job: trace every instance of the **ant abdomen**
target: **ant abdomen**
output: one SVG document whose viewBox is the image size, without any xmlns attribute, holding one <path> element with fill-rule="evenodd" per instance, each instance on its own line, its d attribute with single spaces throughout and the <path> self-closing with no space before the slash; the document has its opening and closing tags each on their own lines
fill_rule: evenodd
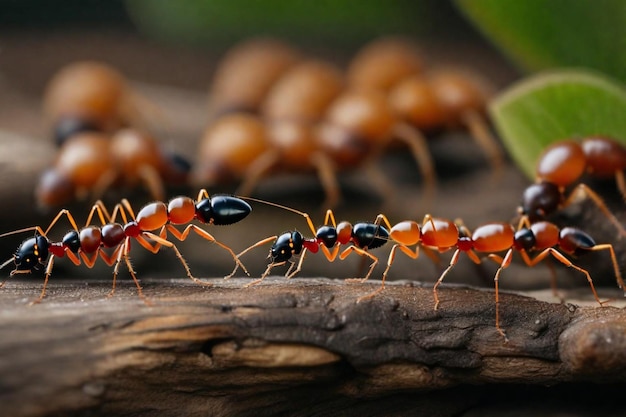
<svg viewBox="0 0 626 417">
<path fill-rule="evenodd" d="M 230 225 L 244 219 L 247 215 L 251 213 L 252 209 L 250 205 L 244 201 L 238 198 L 230 196 L 221 195 L 208 199 L 204 199 L 196 204 L 196 217 L 200 222 L 216 225 Z"/>
<path fill-rule="evenodd" d="M 559 247 L 565 252 L 575 256 L 579 256 L 586 253 L 596 246 L 596 243 L 592 237 L 585 232 L 577 228 L 571 227 L 564 227 L 559 234 Z"/>
<path fill-rule="evenodd" d="M 389 231 L 383 226 L 372 223 L 358 223 L 353 226 L 352 234 L 352 238 L 358 248 L 363 248 L 372 249 L 380 247 L 387 243 L 389 240 Z"/>
<path fill-rule="evenodd" d="M 616 172 L 622 172 L 626 167 L 626 148 L 620 143 L 612 139 L 605 137 L 591 137 L 583 139 L 581 146 L 585 156 L 587 164 L 587 169 L 594 177 L 603 178 L 615 177 Z"/>
</svg>

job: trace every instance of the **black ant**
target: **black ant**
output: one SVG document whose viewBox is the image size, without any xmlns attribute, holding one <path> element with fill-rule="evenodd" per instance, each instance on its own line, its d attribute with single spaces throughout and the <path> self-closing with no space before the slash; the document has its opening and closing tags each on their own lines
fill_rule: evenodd
<svg viewBox="0 0 626 417">
<path fill-rule="evenodd" d="M 584 183 L 579 183 L 566 195 L 567 189 L 575 184 L 585 172 L 597 178 L 606 178 L 615 177 L 620 192 L 626 200 L 626 184 L 623 171 L 626 167 L 626 149 L 623 145 L 611 138 L 598 136 L 584 138 L 581 143 L 571 140 L 556 142 L 545 149 L 539 158 L 536 168 L 536 183 L 526 188 L 523 194 L 522 201 L 519 212 L 522 216 L 520 222 L 527 220 L 534 222 L 545 218 L 556 211 L 564 208 L 575 202 L 579 192 L 584 194 L 592 200 L 617 229 L 620 237 L 626 235 L 626 231 L 622 225 L 607 207 L 600 196 Z"/>
<path fill-rule="evenodd" d="M 262 239 L 240 252 L 237 256 L 239 258 L 251 250 L 268 243 L 272 242 L 269 254 L 270 263 L 260 278 L 250 283 L 246 287 L 258 284 L 266 278 L 274 267 L 290 263 L 290 267 L 284 276 L 291 278 L 300 272 L 307 252 L 317 253 L 320 249 L 329 262 L 333 262 L 338 258 L 343 261 L 353 252 L 368 258 L 372 261 L 365 277 L 361 279 L 351 279 L 347 281 L 363 282 L 367 280 L 378 263 L 378 258 L 367 251 L 379 247 L 389 241 L 389 231 L 377 222 L 361 222 L 353 224 L 344 220 L 338 224 L 332 211 L 327 209 L 324 224 L 316 230 L 311 219 L 308 214 L 292 208 L 266 201 L 248 197 L 243 197 L 248 200 L 262 203 L 284 209 L 300 215 L 304 217 L 310 230 L 315 237 L 306 239 L 299 231 L 289 231 Z M 299 257 L 297 264 L 291 259 L 295 256 Z M 340 252 L 342 245 L 350 245 L 344 249 Z"/>
<path fill-rule="evenodd" d="M 196 220 L 204 224 L 221 225 L 229 225 L 244 219 L 252 210 L 249 204 L 237 197 L 225 195 L 209 196 L 206 190 L 201 189 L 196 200 L 183 196 L 173 198 L 168 204 L 158 201 L 143 206 L 136 217 L 129 202 L 124 199 L 121 203 L 116 205 L 111 215 L 101 201 L 93 205 L 84 227 L 79 228 L 71 213 L 66 208 L 59 212 L 45 231 L 39 225 L 6 233 L 0 237 L 34 230 L 35 236 L 24 241 L 17 250 L 15 255 L 0 266 L 0 270 L 12 262 L 16 265 L 10 275 L 29 273 L 45 266 L 45 278 L 43 288 L 39 297 L 34 303 L 40 303 L 45 295 L 48 280 L 51 275 L 55 257 L 61 258 L 66 255 L 76 265 L 84 264 L 91 269 L 99 257 L 109 266 L 115 265 L 113 273 L 113 287 L 109 296 L 114 294 L 120 262 L 124 260 L 135 283 L 140 298 L 147 303 L 129 259 L 130 243 L 132 238 L 146 249 L 156 254 L 162 246 L 172 248 L 191 280 L 202 285 L 212 285 L 194 277 L 176 245 L 167 239 L 168 232 L 183 242 L 192 231 L 229 252 L 236 265 L 229 277 L 240 267 L 248 274 L 247 270 L 230 248 L 217 240 L 209 233 L 196 225 L 187 223 Z M 73 228 L 59 242 L 51 241 L 47 236 L 51 229 L 65 215 Z M 101 222 L 101 226 L 90 225 L 93 215 L 97 215 Z M 118 212 L 124 224 L 115 222 Z M 174 226 L 187 224 L 183 232 Z M 109 255 L 104 248 L 113 249 Z"/>
</svg>

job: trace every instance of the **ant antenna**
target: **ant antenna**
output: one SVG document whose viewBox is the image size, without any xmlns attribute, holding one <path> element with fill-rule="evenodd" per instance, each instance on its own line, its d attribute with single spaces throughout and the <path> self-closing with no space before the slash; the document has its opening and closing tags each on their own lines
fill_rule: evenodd
<svg viewBox="0 0 626 417">
<path fill-rule="evenodd" d="M 242 199 L 260 203 L 290 211 L 296 214 L 298 214 L 306 218 L 307 218 L 311 217 L 306 213 L 290 207 L 276 203 L 251 197 L 237 196 Z"/>
<path fill-rule="evenodd" d="M 12 257 L 10 258 L 1 265 L 0 266 L 0 270 L 1 270 L 12 262 L 14 261 L 14 257 Z"/>
<path fill-rule="evenodd" d="M 29 231 L 33 231 L 33 230 L 37 231 L 39 228 L 36 226 L 32 226 L 34 227 L 29 227 L 4 233 L 5 234 L 0 234 L 0 238 Z M 1 270 L 1 266 L 0 268 Z"/>
</svg>

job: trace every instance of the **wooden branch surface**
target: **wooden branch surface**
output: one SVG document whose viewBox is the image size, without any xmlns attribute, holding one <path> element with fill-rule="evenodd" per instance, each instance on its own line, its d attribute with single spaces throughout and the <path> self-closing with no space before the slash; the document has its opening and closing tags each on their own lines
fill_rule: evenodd
<svg viewBox="0 0 626 417">
<path fill-rule="evenodd" d="M 335 395 L 348 401 L 316 405 L 320 412 L 350 412 L 349 400 L 370 399 L 406 391 L 438 390 L 461 384 L 551 384 L 576 381 L 626 382 L 626 310 L 614 307 L 590 307 L 552 303 L 513 294 L 502 294 L 501 320 L 509 338 L 507 344 L 494 328 L 494 299 L 491 291 L 452 286 L 440 289 L 441 307 L 434 312 L 431 287 L 396 281 L 371 300 L 356 304 L 356 298 L 373 290 L 378 283 L 350 284 L 337 280 L 270 278 L 260 285 L 242 289 L 248 279 L 213 280 L 213 287 L 201 287 L 185 279 L 144 281 L 144 291 L 153 305 L 147 306 L 137 296 L 132 283 L 122 281 L 113 298 L 106 298 L 110 282 L 88 278 L 80 282 L 64 280 L 51 281 L 48 297 L 39 305 L 27 306 L 39 293 L 41 282 L 12 279 L 0 292 L 0 301 L 5 307 L 0 314 L 0 401 L 4 415 L 23 416 L 104 414 L 161 415 L 243 415 L 255 408 L 262 416 L 288 412 L 301 395 Z M 302 398 L 303 404 L 311 404 L 311 398 Z"/>
</svg>

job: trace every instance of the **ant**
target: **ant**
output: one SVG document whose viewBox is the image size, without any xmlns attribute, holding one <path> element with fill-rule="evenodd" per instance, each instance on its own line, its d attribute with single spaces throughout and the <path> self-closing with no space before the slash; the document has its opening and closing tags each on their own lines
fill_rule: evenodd
<svg viewBox="0 0 626 417">
<path fill-rule="evenodd" d="M 526 220 L 520 224 L 516 232 L 511 224 L 496 222 L 484 224 L 471 232 L 463 225 L 448 221 L 448 229 L 441 229 L 447 237 L 452 237 L 453 231 L 457 232 L 456 242 L 446 239 L 444 244 L 435 246 L 440 251 L 455 249 L 448 267 L 443 271 L 433 287 L 434 309 L 438 309 L 440 302 L 437 290 L 445 277 L 458 261 L 460 255 L 463 251 L 475 263 L 479 265 L 482 261 L 475 252 L 488 253 L 487 258 L 495 262 L 499 265 L 494 277 L 496 312 L 496 330 L 507 340 L 506 334 L 500 325 L 499 314 L 499 279 L 502 271 L 510 265 L 514 251 L 518 252 L 527 266 L 532 267 L 550 256 L 563 264 L 584 274 L 591 288 L 595 300 L 601 305 L 607 303 L 600 300 L 589 272 L 585 269 L 576 265 L 566 258 L 564 254 L 577 256 L 592 251 L 608 250 L 612 261 L 618 287 L 626 290 L 619 268 L 612 244 L 596 244 L 592 237 L 580 229 L 572 227 L 560 228 L 551 222 L 543 221 L 531 224 Z M 431 224 L 425 224 L 421 233 L 432 233 L 436 236 L 440 233 L 440 229 L 430 229 Z M 498 252 L 505 252 L 504 256 L 497 255 Z M 534 253 L 533 257 L 528 253 Z"/>
<path fill-rule="evenodd" d="M 619 191 L 626 200 L 626 184 L 623 171 L 626 167 L 626 148 L 614 139 L 600 136 L 591 136 L 583 139 L 581 143 L 571 140 L 566 140 L 554 143 L 545 149 L 538 159 L 536 170 L 536 183 L 527 187 L 523 194 L 521 206 L 517 209 L 521 216 L 520 223 L 527 221 L 533 222 L 544 219 L 551 214 L 572 204 L 580 192 L 589 197 L 617 229 L 620 237 L 626 236 L 626 230 L 608 208 L 600 196 L 584 183 L 575 184 L 585 172 L 596 178 L 604 178 L 615 177 Z M 567 188 L 572 188 L 566 196 Z"/>
<path fill-rule="evenodd" d="M 359 166 L 372 166 L 367 163 L 383 149 L 382 143 L 387 143 L 393 138 L 399 138 L 409 145 L 415 158 L 418 162 L 427 186 L 426 194 L 431 195 L 435 183 L 433 166 L 425 140 L 418 131 L 397 119 L 384 96 L 377 92 L 356 90 L 343 93 L 332 101 L 326 110 L 324 118 L 315 123 L 294 117 L 290 118 L 265 119 L 251 114 L 231 113 L 215 120 L 208 128 L 200 144 L 198 162 L 192 175 L 196 184 L 205 186 L 235 179 L 243 180 L 236 194 L 248 196 L 262 177 L 274 169 L 297 172 L 316 171 L 326 192 L 325 207 L 334 207 L 340 199 L 340 191 L 337 179 L 337 170 L 353 169 Z M 380 184 L 385 181 L 378 175 L 373 182 Z M 369 174 L 377 174 L 370 170 Z"/>
<path fill-rule="evenodd" d="M 368 44 L 355 56 L 349 67 L 347 76 L 349 85 L 358 89 L 380 91 L 386 95 L 390 105 L 400 118 L 425 133 L 433 133 L 441 130 L 462 127 L 468 129 L 472 137 L 487 157 L 496 175 L 500 172 L 504 159 L 500 148 L 489 130 L 483 114 L 491 91 L 485 80 L 465 70 L 449 68 L 435 68 L 426 70 L 423 60 L 412 43 L 399 38 L 392 37 L 379 39 Z"/>
<path fill-rule="evenodd" d="M 300 61 L 300 54 L 290 46 L 279 40 L 267 38 L 261 38 L 244 41 L 231 48 L 221 60 L 219 65 L 216 69 L 212 84 L 210 89 L 211 93 L 209 107 L 210 114 L 217 116 L 232 112 L 246 112 L 255 113 L 259 111 L 261 105 L 269 91 L 276 82 L 287 70 Z"/>
<path fill-rule="evenodd" d="M 47 121 L 52 127 L 56 144 L 60 146 L 69 138 L 77 133 L 87 131 L 112 132 L 124 126 L 135 124 L 140 121 L 140 112 L 148 105 L 147 101 L 131 90 L 128 82 L 122 74 L 111 66 L 95 61 L 78 61 L 61 68 L 49 81 L 44 94 L 44 114 Z"/>
<path fill-rule="evenodd" d="M 83 263 L 91 269 L 99 256 L 109 267 L 114 265 L 113 278 L 113 286 L 109 296 L 114 294 L 119 266 L 123 258 L 137 288 L 139 297 L 148 304 L 129 259 L 130 243 L 132 238 L 150 252 L 157 253 L 162 246 L 172 248 L 185 270 L 188 277 L 195 282 L 202 285 L 212 285 L 194 277 L 187 263 L 174 243 L 167 239 L 168 232 L 181 241 L 185 240 L 191 231 L 229 252 L 236 265 L 229 277 L 240 267 L 249 275 L 245 267 L 229 247 L 215 239 L 210 233 L 190 222 L 196 220 L 204 224 L 221 225 L 229 225 L 243 220 L 252 210 L 249 204 L 237 197 L 225 195 L 209 196 L 206 190 L 201 189 L 196 200 L 183 196 L 175 197 L 166 204 L 160 201 L 150 203 L 142 207 L 136 217 L 129 202 L 125 199 L 115 207 L 111 215 L 101 201 L 96 202 L 92 207 L 84 227 L 79 228 L 72 214 L 66 208 L 59 211 L 45 231 L 39 225 L 6 233 L 0 237 L 34 230 L 35 236 L 24 241 L 17 250 L 14 256 L 0 266 L 0 270 L 12 262 L 16 265 L 10 276 L 31 272 L 45 266 L 45 278 L 40 297 L 32 303 L 38 303 L 43 300 L 56 257 L 61 258 L 66 255 L 77 266 Z M 59 242 L 51 241 L 47 236 L 51 229 L 65 215 L 73 228 Z M 101 220 L 101 226 L 90 225 L 94 214 Z M 182 232 L 174 226 L 188 224 Z M 115 222 L 118 212 L 124 224 Z M 106 248 L 112 249 L 112 253 L 108 254 Z"/>
<path fill-rule="evenodd" d="M 305 238 L 299 231 L 289 231 L 262 239 L 240 252 L 236 257 L 239 258 L 251 250 L 268 243 L 272 242 L 269 254 L 270 263 L 260 278 L 246 285 L 248 287 L 258 284 L 266 278 L 274 267 L 283 265 L 289 262 L 290 266 L 285 275 L 289 280 L 300 272 L 307 252 L 317 253 L 320 249 L 329 262 L 333 262 L 338 258 L 343 261 L 353 252 L 368 258 L 372 261 L 365 277 L 361 279 L 352 279 L 346 280 L 362 282 L 366 281 L 379 261 L 377 257 L 367 251 L 376 248 L 385 244 L 389 239 L 389 231 L 378 223 L 361 222 L 353 224 L 344 220 L 337 224 L 332 210 L 327 210 L 324 223 L 316 230 L 311 219 L 308 214 L 292 208 L 274 203 L 249 197 L 243 197 L 248 200 L 262 203 L 290 211 L 304 217 L 310 230 L 315 238 Z M 291 258 L 295 256 L 299 257 L 297 264 Z M 340 252 L 341 245 L 351 245 L 344 249 Z"/>
<path fill-rule="evenodd" d="M 44 172 L 35 191 L 36 200 L 39 206 L 45 208 L 64 204 L 75 197 L 84 198 L 88 193 L 98 199 L 109 188 L 115 185 L 135 186 L 142 182 L 155 200 L 163 200 L 165 196 L 164 184 L 181 184 L 186 183 L 190 166 L 182 157 L 161 150 L 156 141 L 151 135 L 136 129 L 124 128 L 111 135 L 99 132 L 83 132 L 75 134 L 72 138 L 64 142 L 56 156 L 53 167 Z"/>
</svg>

